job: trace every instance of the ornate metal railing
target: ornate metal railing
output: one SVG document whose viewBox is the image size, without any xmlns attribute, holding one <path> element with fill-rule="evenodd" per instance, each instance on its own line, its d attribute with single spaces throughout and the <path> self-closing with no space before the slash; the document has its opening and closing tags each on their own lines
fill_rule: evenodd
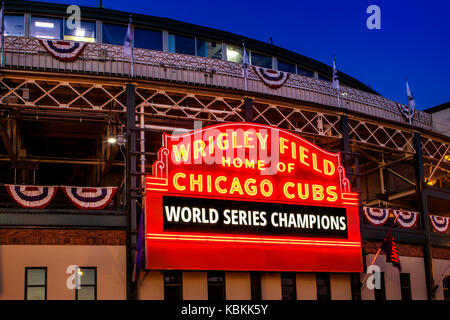
<svg viewBox="0 0 450 320">
<path fill-rule="evenodd" d="M 135 48 L 134 53 L 134 73 L 136 78 L 143 78 L 238 90 L 244 90 L 244 86 L 240 64 L 223 60 Z M 67 72 L 97 74 L 125 77 L 130 77 L 131 71 L 131 65 L 128 57 L 123 54 L 121 46 L 102 44 L 87 44 L 85 50 L 77 60 L 72 62 L 60 62 L 48 54 L 37 39 L 20 37 L 6 37 L 5 44 L 5 68 L 34 69 Z M 256 93 L 264 94 L 335 107 L 338 106 L 337 91 L 331 87 L 331 83 L 326 81 L 300 75 L 292 74 L 284 85 L 277 89 L 272 89 L 264 85 L 259 79 L 255 72 L 250 68 L 249 73 L 248 88 L 249 94 Z M 364 115 L 401 122 L 405 122 L 395 102 L 384 97 L 341 85 L 341 107 Z M 431 116 L 424 112 L 417 110 L 413 120 L 413 125 L 431 130 Z"/>
</svg>

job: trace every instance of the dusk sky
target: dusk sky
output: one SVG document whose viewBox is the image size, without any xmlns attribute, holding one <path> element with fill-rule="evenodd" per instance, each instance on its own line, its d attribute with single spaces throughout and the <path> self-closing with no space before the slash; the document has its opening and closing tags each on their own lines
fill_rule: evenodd
<svg viewBox="0 0 450 320">
<path fill-rule="evenodd" d="M 344 1 L 328 0 L 269 1 L 265 0 L 233 1 L 203 1 L 197 0 L 163 1 L 102 0 L 104 8 L 169 18 L 231 32 L 266 42 L 272 36 L 274 44 L 331 65 L 332 55 L 336 55 L 338 69 L 368 85 L 384 96 L 399 102 L 406 104 L 405 77 L 408 77 L 411 88 L 415 97 L 417 108 L 424 109 L 450 101 L 450 0 L 409 1 L 404 0 L 386 1 L 348 0 Z M 374 4 L 381 8 L 381 30 L 369 30 L 366 26 L 366 21 L 369 16 L 366 12 L 367 7 Z M 64 0 L 51 2 L 94 7 L 100 5 L 98 0 Z"/>
</svg>

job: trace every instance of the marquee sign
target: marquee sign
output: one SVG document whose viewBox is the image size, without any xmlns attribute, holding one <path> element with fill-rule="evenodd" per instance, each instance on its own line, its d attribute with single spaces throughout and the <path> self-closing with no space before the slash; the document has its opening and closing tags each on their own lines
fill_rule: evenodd
<svg viewBox="0 0 450 320">
<path fill-rule="evenodd" d="M 216 125 L 181 134 L 163 135 L 163 145 L 153 166 L 153 176 L 146 176 L 146 269 L 295 271 L 361 272 L 362 266 L 357 194 L 352 192 L 338 153 L 331 153 L 288 131 L 265 125 L 237 122 Z"/>
</svg>

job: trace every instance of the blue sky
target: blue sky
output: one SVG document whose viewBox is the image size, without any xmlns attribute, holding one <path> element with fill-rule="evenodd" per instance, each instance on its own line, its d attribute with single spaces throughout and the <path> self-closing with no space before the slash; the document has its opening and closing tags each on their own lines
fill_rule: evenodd
<svg viewBox="0 0 450 320">
<path fill-rule="evenodd" d="M 315 59 L 331 65 L 332 55 L 336 54 L 338 69 L 367 84 L 384 96 L 406 104 L 405 77 L 408 77 L 418 108 L 424 109 L 450 101 L 450 1 L 446 0 L 411 1 L 401 0 L 380 1 L 352 0 L 305 0 L 289 1 L 285 0 L 273 1 L 262 0 L 232 1 L 203 1 L 197 0 L 169 1 L 102 0 L 104 8 L 170 18 L 227 31 L 264 41 L 272 37 L 274 44 Z M 368 30 L 365 22 L 369 16 L 366 12 L 367 7 L 374 4 L 381 8 L 381 30 Z M 98 6 L 99 0 L 65 0 L 48 2 L 71 4 L 86 6 Z"/>
</svg>

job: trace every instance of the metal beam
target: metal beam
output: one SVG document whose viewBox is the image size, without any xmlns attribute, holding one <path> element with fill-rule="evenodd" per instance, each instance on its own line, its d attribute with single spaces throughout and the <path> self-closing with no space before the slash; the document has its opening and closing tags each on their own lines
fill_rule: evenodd
<svg viewBox="0 0 450 320">
<path fill-rule="evenodd" d="M 400 174 L 389 168 L 387 168 L 385 169 L 399 178 L 412 185 L 415 186 L 416 184 L 417 183 L 413 182 Z"/>
<path fill-rule="evenodd" d="M 11 142 L 8 132 L 7 133 L 8 122 L 4 120 L 5 121 L 2 121 L 0 126 L 1 128 L 1 133 L 2 139 L 9 156 L 9 160 L 11 161 L 15 161 L 17 158 L 12 145 Z"/>
<path fill-rule="evenodd" d="M 432 290 L 434 286 L 434 276 L 432 260 L 432 249 L 430 231 L 430 226 L 428 212 L 428 204 L 424 174 L 422 151 L 422 146 L 420 133 L 415 132 L 413 142 L 415 151 L 416 151 L 414 159 L 415 159 L 416 187 L 420 211 L 420 216 L 425 238 L 425 242 L 423 247 L 424 251 L 424 257 L 425 275 L 427 290 L 427 295 L 428 299 L 433 299 L 434 297 Z"/>
</svg>

